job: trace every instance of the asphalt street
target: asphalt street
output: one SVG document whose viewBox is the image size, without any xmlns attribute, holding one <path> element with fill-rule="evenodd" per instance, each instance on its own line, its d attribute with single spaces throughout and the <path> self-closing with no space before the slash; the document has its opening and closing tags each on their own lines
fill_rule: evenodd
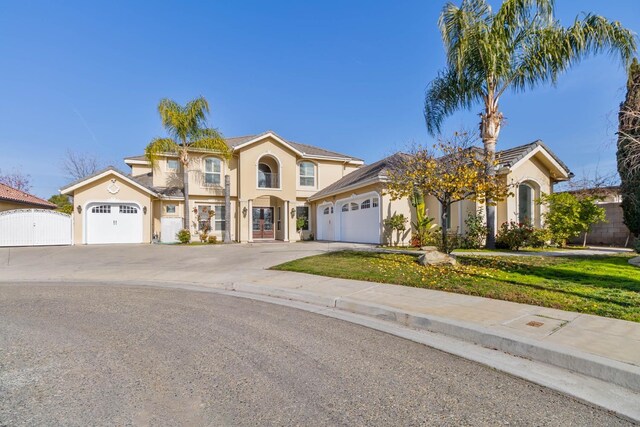
<svg viewBox="0 0 640 427">
<path fill-rule="evenodd" d="M 336 425 L 500 425 L 607 426 L 628 425 L 624 420 L 544 388 L 414 342 L 346 322 L 287 307 L 212 293 L 163 288 L 104 285 L 26 284 L 0 284 L 0 426 L 8 425 L 303 425 L 307 426 Z"/>
</svg>

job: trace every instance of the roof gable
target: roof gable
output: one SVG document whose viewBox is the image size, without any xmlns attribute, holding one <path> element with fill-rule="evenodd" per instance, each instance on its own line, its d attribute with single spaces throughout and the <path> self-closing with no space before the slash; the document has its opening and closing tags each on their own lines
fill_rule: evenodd
<svg viewBox="0 0 640 427">
<path fill-rule="evenodd" d="M 125 174 L 112 166 L 110 166 L 93 174 L 73 182 L 64 187 L 59 190 L 61 194 L 69 194 L 79 188 L 83 187 L 103 178 L 104 177 L 110 175 L 114 175 L 143 191 L 154 196 L 158 196 L 157 192 L 135 179 Z"/>
<path fill-rule="evenodd" d="M 286 140 L 272 131 L 268 131 L 261 134 L 229 138 L 226 139 L 228 145 L 235 151 L 258 142 L 266 138 L 270 137 L 279 143 L 288 148 L 303 158 L 332 158 L 351 161 L 358 163 L 362 163 L 362 160 L 354 157 L 324 149 L 314 146 Z"/>
</svg>

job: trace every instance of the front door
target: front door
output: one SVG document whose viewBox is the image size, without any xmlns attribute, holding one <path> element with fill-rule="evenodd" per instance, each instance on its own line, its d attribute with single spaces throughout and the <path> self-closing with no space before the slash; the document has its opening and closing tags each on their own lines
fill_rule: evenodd
<svg viewBox="0 0 640 427">
<path fill-rule="evenodd" d="M 253 239 L 274 239 L 273 215 L 274 209 L 273 207 L 268 207 L 266 208 L 253 208 L 252 215 L 253 213 Z"/>
</svg>

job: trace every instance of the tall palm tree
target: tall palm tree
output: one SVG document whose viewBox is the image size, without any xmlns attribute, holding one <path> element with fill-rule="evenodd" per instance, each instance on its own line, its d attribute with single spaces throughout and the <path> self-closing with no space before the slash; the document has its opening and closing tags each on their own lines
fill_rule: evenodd
<svg viewBox="0 0 640 427">
<path fill-rule="evenodd" d="M 503 120 L 499 105 L 500 98 L 508 89 L 518 92 L 549 82 L 554 84 L 561 73 L 589 54 L 607 52 L 620 57 L 623 63 L 628 64 L 636 49 L 635 35 L 617 22 L 612 22 L 600 16 L 587 14 L 568 27 L 563 27 L 554 17 L 554 0 L 505 0 L 495 14 L 485 0 L 463 0 L 459 7 L 449 1 L 444 7 L 438 20 L 446 55 L 446 66 L 430 84 L 426 92 L 424 112 L 428 131 L 432 136 L 439 132 L 444 119 L 459 109 L 468 109 L 477 103 L 485 106 L 480 115 L 480 132 L 487 159 L 487 174 L 495 174 L 495 147 Z M 489 231 L 487 235 L 487 247 L 495 247 L 495 206 L 489 199 L 486 208 L 486 218 Z"/>
<path fill-rule="evenodd" d="M 171 154 L 178 155 L 183 171 L 184 213 L 183 225 L 185 229 L 189 229 L 189 219 L 190 215 L 189 202 L 189 165 L 193 151 L 201 152 L 208 151 L 218 154 L 227 160 L 230 158 L 230 151 L 221 133 L 216 129 L 207 127 L 206 119 L 210 109 L 207 100 L 203 97 L 199 97 L 182 106 L 170 99 L 162 99 L 158 105 L 158 109 L 163 125 L 169 136 L 154 138 L 145 149 L 145 155 L 155 169 L 159 159 L 162 155 Z"/>
</svg>

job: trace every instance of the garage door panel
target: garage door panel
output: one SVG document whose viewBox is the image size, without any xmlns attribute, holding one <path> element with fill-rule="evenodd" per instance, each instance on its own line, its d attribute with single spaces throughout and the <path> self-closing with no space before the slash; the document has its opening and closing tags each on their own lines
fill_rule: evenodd
<svg viewBox="0 0 640 427">
<path fill-rule="evenodd" d="M 86 218 L 86 244 L 142 243 L 143 223 L 143 214 L 140 208 L 137 204 L 120 202 L 99 202 L 91 204 L 87 207 Z"/>
<path fill-rule="evenodd" d="M 340 240 L 348 242 L 373 243 L 380 243 L 380 215 L 379 208 L 373 206 L 371 202 L 372 197 L 364 197 L 366 198 L 355 199 L 344 203 L 340 205 Z M 348 206 L 348 210 L 343 210 L 344 205 Z M 362 204 L 368 200 L 370 202 Z"/>
</svg>

